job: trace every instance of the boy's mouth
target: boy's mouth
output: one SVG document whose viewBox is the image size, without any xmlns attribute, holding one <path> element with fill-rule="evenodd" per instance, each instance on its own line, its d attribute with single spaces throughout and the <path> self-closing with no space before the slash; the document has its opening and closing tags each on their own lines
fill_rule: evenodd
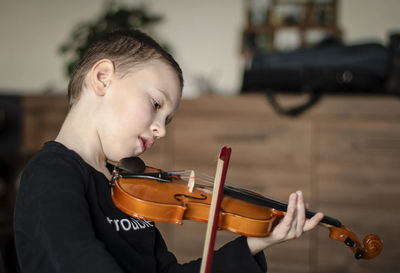
<svg viewBox="0 0 400 273">
<path fill-rule="evenodd" d="M 154 141 L 155 140 L 151 138 L 139 137 L 139 140 L 142 148 L 142 152 L 146 151 L 148 149 L 153 145 Z"/>
</svg>

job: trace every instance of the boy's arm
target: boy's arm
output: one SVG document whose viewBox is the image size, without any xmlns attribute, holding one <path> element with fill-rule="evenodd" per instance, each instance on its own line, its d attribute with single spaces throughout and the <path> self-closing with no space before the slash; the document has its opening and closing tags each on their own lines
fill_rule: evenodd
<svg viewBox="0 0 400 273">
<path fill-rule="evenodd" d="M 218 250 L 214 251 L 212 272 L 220 272 L 233 273 L 237 272 L 256 273 L 267 272 L 267 264 L 263 252 L 260 252 L 253 256 L 251 253 L 247 243 L 246 237 L 238 237 L 238 238 L 226 244 Z M 179 264 L 173 254 L 169 252 L 161 235 L 157 229 L 157 251 L 156 255 L 159 263 L 158 272 L 163 273 L 178 272 L 182 273 L 187 272 L 199 272 L 201 263 L 201 259 L 198 259 L 185 264 Z"/>
<path fill-rule="evenodd" d="M 97 239 L 92 226 L 92 222 L 87 202 L 85 198 L 83 178 L 78 169 L 71 168 L 70 165 L 58 162 L 43 162 L 36 168 L 31 168 L 23 174 L 17 198 L 15 216 L 15 235 L 17 252 L 22 272 L 54 272 L 123 272 L 120 267 L 101 241 Z"/>
</svg>

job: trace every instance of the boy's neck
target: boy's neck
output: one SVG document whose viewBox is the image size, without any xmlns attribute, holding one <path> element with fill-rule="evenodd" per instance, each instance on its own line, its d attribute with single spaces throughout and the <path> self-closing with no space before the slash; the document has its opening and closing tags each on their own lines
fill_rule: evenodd
<svg viewBox="0 0 400 273">
<path fill-rule="evenodd" d="M 91 113 L 89 109 L 78 102 L 78 103 L 71 108 L 63 123 L 58 135 L 55 140 L 56 141 L 61 143 L 69 149 L 73 150 L 81 156 L 84 161 L 103 174 L 109 179 L 111 179 L 111 175 L 106 167 L 106 159 L 102 150 L 100 141 L 98 137 L 96 128 L 94 127 Z"/>
</svg>

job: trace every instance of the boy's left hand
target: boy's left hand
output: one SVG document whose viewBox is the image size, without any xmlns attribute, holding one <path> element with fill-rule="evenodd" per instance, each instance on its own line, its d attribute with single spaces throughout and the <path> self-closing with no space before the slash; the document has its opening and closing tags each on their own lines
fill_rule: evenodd
<svg viewBox="0 0 400 273">
<path fill-rule="evenodd" d="M 297 238 L 301 236 L 304 232 L 311 230 L 321 221 L 324 215 L 320 212 L 316 213 L 312 218 L 306 219 L 305 213 L 306 207 L 303 196 L 303 194 L 300 190 L 295 193 L 292 193 L 289 197 L 288 206 L 285 215 L 278 225 L 276 226 L 268 237 L 261 238 L 253 237 L 248 237 L 247 240 L 250 250 L 253 255 L 263 250 L 268 247 L 288 240 Z"/>
</svg>

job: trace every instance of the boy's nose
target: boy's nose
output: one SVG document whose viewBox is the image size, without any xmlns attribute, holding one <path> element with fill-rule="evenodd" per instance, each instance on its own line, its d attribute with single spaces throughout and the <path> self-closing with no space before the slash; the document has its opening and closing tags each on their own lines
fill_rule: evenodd
<svg viewBox="0 0 400 273">
<path fill-rule="evenodd" d="M 154 122 L 152 128 L 152 132 L 155 138 L 161 138 L 165 136 L 166 134 L 166 129 L 165 125 L 164 125 L 159 122 Z"/>
</svg>

